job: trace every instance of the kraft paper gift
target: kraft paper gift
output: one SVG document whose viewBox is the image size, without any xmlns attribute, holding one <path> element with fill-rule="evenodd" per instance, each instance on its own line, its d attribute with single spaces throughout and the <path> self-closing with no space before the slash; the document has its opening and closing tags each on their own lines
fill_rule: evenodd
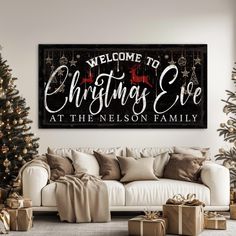
<svg viewBox="0 0 236 236">
<path fill-rule="evenodd" d="M 215 212 L 206 212 L 204 215 L 204 228 L 207 229 L 225 230 L 226 230 L 226 218 L 222 215 L 218 214 Z"/>
<path fill-rule="evenodd" d="M 191 195 L 191 197 L 190 198 L 188 194 L 187 198 L 181 197 L 177 197 L 177 199 L 174 195 L 174 198 L 168 200 L 166 205 L 163 205 L 163 217 L 167 217 L 169 222 L 167 229 L 167 233 L 172 234 L 187 235 L 192 236 L 196 236 L 201 233 L 204 227 L 204 218 L 203 203 L 196 199 L 195 200 L 195 195 Z"/>
<path fill-rule="evenodd" d="M 23 208 L 32 207 L 32 201 L 28 198 L 24 198 L 16 193 L 12 193 L 14 194 L 11 194 L 9 198 L 7 198 L 6 202 L 7 206 L 13 209 Z"/>
<path fill-rule="evenodd" d="M 230 219 L 236 220 L 236 204 L 232 204 L 234 205 L 230 205 Z"/>
<path fill-rule="evenodd" d="M 5 210 L 1 210 L 0 213 L 0 234 L 8 234 L 8 233 L 10 229 L 10 217 L 9 213 Z"/>
<path fill-rule="evenodd" d="M 129 235 L 132 236 L 162 236 L 166 235 L 167 219 L 162 217 L 156 219 L 150 220 L 145 219 L 144 216 L 138 216 L 134 218 L 133 218 L 128 221 L 128 227 Z"/>
<path fill-rule="evenodd" d="M 9 209 L 8 207 L 7 211 L 10 215 L 10 230 L 15 231 L 28 231 L 31 227 L 32 229 L 33 219 L 33 213 L 32 208 L 27 208 L 13 209 Z"/>
</svg>

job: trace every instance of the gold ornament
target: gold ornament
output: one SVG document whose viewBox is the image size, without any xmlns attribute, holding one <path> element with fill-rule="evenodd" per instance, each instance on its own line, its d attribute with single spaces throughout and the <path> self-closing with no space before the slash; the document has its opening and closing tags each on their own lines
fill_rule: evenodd
<svg viewBox="0 0 236 236">
<path fill-rule="evenodd" d="M 229 125 L 233 125 L 234 122 L 232 120 L 228 120 L 227 123 Z"/>
<path fill-rule="evenodd" d="M 222 155 L 223 154 L 225 153 L 225 150 L 222 148 L 220 148 L 219 151 Z"/>
<path fill-rule="evenodd" d="M 10 124 L 9 123 L 6 125 L 6 129 L 10 130 L 11 128 Z"/>
<path fill-rule="evenodd" d="M 1 148 L 2 153 L 4 154 L 8 152 L 9 151 L 9 147 L 4 144 Z"/>
<path fill-rule="evenodd" d="M 13 151 L 14 151 L 18 148 L 17 147 L 15 144 L 13 147 Z"/>
<path fill-rule="evenodd" d="M 234 129 L 235 128 L 231 127 L 228 129 L 230 133 L 233 133 L 234 131 Z"/>
<path fill-rule="evenodd" d="M 18 159 L 18 155 L 13 156 Z"/>
<path fill-rule="evenodd" d="M 13 121 L 13 125 L 16 125 L 17 124 L 17 120 L 15 118 Z"/>
<path fill-rule="evenodd" d="M 20 118 L 18 121 L 18 122 L 20 125 L 23 124 L 24 120 L 23 122 L 23 119 Z"/>
<path fill-rule="evenodd" d="M 10 114 L 14 112 L 11 106 L 8 110 L 9 115 Z"/>
<path fill-rule="evenodd" d="M 6 167 L 5 172 L 5 173 L 9 173 L 10 171 L 8 167 Z M 5 179 L 6 179 L 6 178 L 5 177 Z"/>
<path fill-rule="evenodd" d="M 227 114 L 229 113 L 229 110 L 227 105 L 223 108 L 223 112 Z"/>
<path fill-rule="evenodd" d="M 18 155 L 18 160 L 21 161 L 23 160 L 21 159 L 23 159 L 21 155 L 19 157 Z"/>
<path fill-rule="evenodd" d="M 9 107 L 11 104 L 11 102 L 9 101 L 6 102 L 6 107 Z"/>
<path fill-rule="evenodd" d="M 28 152 L 26 148 L 24 148 L 22 152 L 24 153 L 22 154 L 27 154 L 27 152 Z"/>
<path fill-rule="evenodd" d="M 25 160 L 22 160 L 22 161 L 23 166 L 26 162 Z"/>
<path fill-rule="evenodd" d="M 3 162 L 3 166 L 6 167 L 10 166 L 11 162 L 6 158 Z"/>
<path fill-rule="evenodd" d="M 28 143 L 27 146 L 27 147 L 31 148 L 32 147 L 32 143 Z"/>
<path fill-rule="evenodd" d="M 220 126 L 222 128 L 226 127 L 225 126 L 225 123 L 221 123 Z"/>
<path fill-rule="evenodd" d="M 1 128 L 4 124 L 4 122 L 2 121 L 0 121 L 0 126 Z"/>
</svg>

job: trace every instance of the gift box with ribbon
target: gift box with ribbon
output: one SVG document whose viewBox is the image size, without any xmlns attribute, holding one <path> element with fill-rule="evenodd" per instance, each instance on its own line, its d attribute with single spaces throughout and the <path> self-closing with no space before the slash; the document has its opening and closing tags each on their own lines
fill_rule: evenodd
<svg viewBox="0 0 236 236">
<path fill-rule="evenodd" d="M 33 219 L 33 213 L 32 208 L 28 208 L 12 209 L 7 208 L 7 211 L 10 215 L 10 230 L 15 231 L 28 231 L 31 227 L 32 229 Z"/>
<path fill-rule="evenodd" d="M 167 218 L 160 217 L 157 213 L 158 212 L 145 212 L 145 215 L 138 216 L 129 220 L 128 223 L 128 227 L 129 235 L 132 236 L 162 236 L 166 235 L 167 222 Z"/>
<path fill-rule="evenodd" d="M 9 197 L 8 199 L 7 197 L 6 204 L 7 206 L 13 209 L 23 208 L 24 206 L 24 208 L 28 207 L 32 207 L 32 201 L 28 198 L 24 198 L 17 193 L 13 192 L 15 193 L 12 193 Z"/>
<path fill-rule="evenodd" d="M 172 222 L 168 225 L 167 229 L 167 233 L 172 234 L 186 235 L 195 236 L 201 233 L 204 227 L 204 214 L 203 207 L 206 205 L 197 199 L 196 198 L 195 194 L 188 194 L 187 197 L 181 196 L 183 195 L 177 194 L 179 195 L 176 195 L 172 198 L 167 200 L 166 205 L 163 205 L 163 216 L 168 218 L 168 222 Z"/>
<path fill-rule="evenodd" d="M 222 215 L 221 215 L 216 212 L 205 212 L 204 215 L 204 228 L 207 229 L 213 229 L 222 230 L 226 230 L 226 218 Z"/>
</svg>

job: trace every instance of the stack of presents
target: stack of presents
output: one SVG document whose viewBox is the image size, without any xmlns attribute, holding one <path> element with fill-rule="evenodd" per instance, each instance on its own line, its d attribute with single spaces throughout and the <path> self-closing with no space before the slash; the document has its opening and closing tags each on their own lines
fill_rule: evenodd
<svg viewBox="0 0 236 236">
<path fill-rule="evenodd" d="M 28 231 L 33 225 L 33 217 L 32 202 L 29 198 L 24 198 L 18 194 L 19 193 L 14 192 L 10 194 L 6 191 L 2 189 L 0 189 L 0 234 L 8 233 L 8 231 Z"/>
<path fill-rule="evenodd" d="M 165 205 L 163 205 L 163 212 L 146 211 L 145 215 L 139 216 L 129 220 L 128 224 L 129 232 L 129 236 L 163 236 L 167 234 L 182 235 L 187 235 L 196 236 L 200 234 L 204 229 L 221 230 L 226 230 L 226 218 L 222 215 L 215 212 L 204 212 L 204 203 L 195 198 L 195 194 L 190 194 L 186 197 L 180 195 L 176 195 L 172 198 L 167 201 Z M 236 204 L 235 206 L 235 214 L 236 212 Z"/>
</svg>

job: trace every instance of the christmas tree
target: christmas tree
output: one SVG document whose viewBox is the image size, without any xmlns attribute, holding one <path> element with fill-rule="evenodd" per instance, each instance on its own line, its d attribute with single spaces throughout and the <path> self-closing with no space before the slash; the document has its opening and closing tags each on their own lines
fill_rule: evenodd
<svg viewBox="0 0 236 236">
<path fill-rule="evenodd" d="M 33 159 L 34 155 L 37 154 L 38 142 L 37 144 L 38 138 L 34 138 L 34 134 L 30 132 L 31 127 L 28 125 L 33 122 L 27 118 L 29 109 L 26 105 L 25 99 L 19 96 L 19 92 L 14 84 L 14 82 L 17 78 L 12 77 L 11 71 L 12 71 L 6 63 L 7 61 L 3 60 L 0 51 L 0 186 L 3 187 L 10 186 L 14 183 L 14 179 L 16 178 L 21 167 L 23 165 L 27 162 Z"/>
<path fill-rule="evenodd" d="M 231 180 L 231 184 L 236 187 L 236 117 L 235 119 L 236 111 L 236 92 L 232 92 L 228 90 L 226 90 L 227 96 L 228 96 L 227 100 L 222 100 L 225 104 L 223 111 L 228 117 L 228 119 L 226 123 L 222 123 L 220 124 L 219 135 L 224 137 L 224 141 L 228 142 L 232 144 L 229 150 L 225 150 L 224 148 L 220 148 L 216 160 L 221 160 L 223 161 L 223 165 L 229 169 L 230 171 Z M 233 68 L 232 75 L 232 79 L 235 85 L 236 85 L 236 68 Z"/>
</svg>

